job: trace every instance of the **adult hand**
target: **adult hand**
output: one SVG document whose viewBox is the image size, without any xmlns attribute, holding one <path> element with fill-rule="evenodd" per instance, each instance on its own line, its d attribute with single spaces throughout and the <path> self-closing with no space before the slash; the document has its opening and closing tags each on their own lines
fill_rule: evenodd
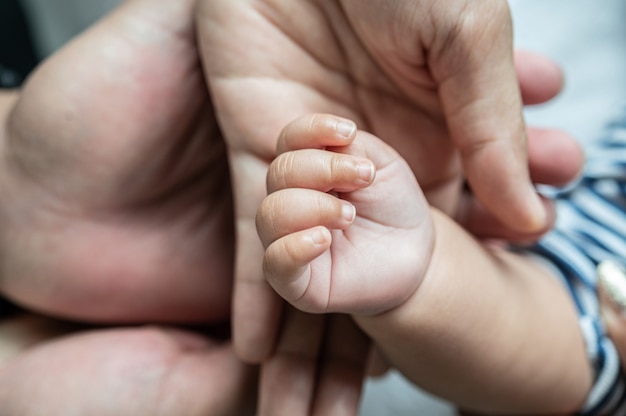
<svg viewBox="0 0 626 416">
<path fill-rule="evenodd" d="M 527 168 L 525 131 L 521 110 L 521 96 L 532 102 L 539 102 L 560 88 L 560 71 L 536 57 L 523 65 L 520 97 L 512 51 L 510 15 L 505 1 L 472 2 L 465 0 L 443 2 L 423 1 L 370 2 L 293 0 L 263 1 L 204 0 L 200 2 L 199 25 L 201 50 L 219 120 L 227 142 L 233 180 L 236 219 L 237 255 L 234 307 L 234 343 L 239 354 L 249 361 L 260 361 L 272 352 L 282 306 L 263 278 L 260 267 L 263 249 L 256 235 L 254 219 L 258 205 L 265 195 L 264 179 L 269 162 L 274 158 L 277 137 L 282 127 L 305 113 L 328 112 L 357 121 L 358 126 L 388 141 L 409 162 L 431 204 L 451 214 L 456 210 L 464 171 L 480 201 L 507 227 L 531 235 L 546 228 L 546 212 L 531 186 Z M 345 124 L 346 135 L 356 127 Z M 470 223 L 479 223 L 472 213 Z M 527 75 L 537 71 L 538 79 Z"/>
<path fill-rule="evenodd" d="M 272 354 L 261 366 L 259 385 L 259 401 L 257 414 L 261 416 L 288 415 L 350 416 L 358 413 L 364 376 L 371 343 L 369 339 L 355 324 L 351 317 L 344 315 L 319 315 L 303 313 L 287 304 L 283 312 L 281 330 Z"/>
<path fill-rule="evenodd" d="M 69 415 L 132 416 L 140 415 L 171 416 L 217 416 L 254 414 L 254 371 L 238 361 L 230 343 L 214 341 L 201 334 L 185 330 L 163 327 L 147 327 L 81 330 L 44 318 L 31 315 L 23 315 L 0 322 L 0 344 L 3 348 L 0 363 L 0 399 L 3 414 L 27 416 Z"/>
<path fill-rule="evenodd" d="M 551 129 L 529 127 L 527 131 L 529 172 L 533 183 L 561 186 L 575 179 L 582 169 L 584 161 L 584 153 L 578 142 L 563 131 Z M 470 189 L 465 189 L 455 217 L 466 229 L 478 237 L 493 238 L 523 242 L 534 241 L 551 228 L 556 217 L 552 204 L 546 203 L 549 219 L 545 227 L 534 232 L 522 232 L 508 227 L 494 216 L 475 196 Z M 521 89 L 524 105 L 540 104 L 550 100 L 560 92 L 563 84 L 563 76 L 559 68 L 551 61 L 533 53 L 520 50 L 515 53 L 515 65 Z"/>
<path fill-rule="evenodd" d="M 351 320 L 344 316 L 334 315 L 325 318 L 318 315 L 308 315 L 287 306 L 283 314 L 278 339 L 272 355 L 261 366 L 259 415 L 287 414 L 338 415 L 353 415 L 357 413 L 363 376 L 366 369 L 369 342 Z M 538 182 L 557 186 L 572 180 L 581 169 L 583 158 L 581 147 L 571 138 L 559 131 L 532 129 L 529 133 L 530 174 Z M 458 215 L 464 226 L 477 235 L 483 237 L 525 241 L 540 236 L 516 232 L 507 228 L 477 202 L 471 193 L 465 193 Z M 384 358 L 373 348 L 369 362 L 378 366 L 374 370 L 380 374 L 388 368 Z M 626 329 L 623 335 L 626 357 Z"/>
<path fill-rule="evenodd" d="M 0 287 L 3 293 L 21 304 L 56 315 L 84 320 L 125 322 L 166 321 L 213 321 L 229 319 L 232 281 L 233 243 L 232 206 L 228 171 L 223 141 L 214 119 L 197 52 L 194 27 L 195 0 L 163 2 L 131 0 L 45 62 L 29 79 L 16 103 L 8 96 L 3 102 L 3 127 L 0 131 L 0 193 L 4 202 L 0 207 Z M 7 121 L 6 112 L 13 107 Z"/>
</svg>

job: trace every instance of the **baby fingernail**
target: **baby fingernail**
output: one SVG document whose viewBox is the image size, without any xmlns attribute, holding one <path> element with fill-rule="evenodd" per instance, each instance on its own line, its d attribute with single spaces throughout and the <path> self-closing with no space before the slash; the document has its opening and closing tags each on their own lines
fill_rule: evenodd
<svg viewBox="0 0 626 416">
<path fill-rule="evenodd" d="M 344 221 L 350 224 L 353 222 L 356 216 L 356 211 L 355 207 L 351 204 L 344 202 L 342 206 L 342 217 Z"/>
<path fill-rule="evenodd" d="M 351 139 L 355 133 L 357 128 L 355 123 L 351 121 L 342 119 L 337 122 L 336 128 L 336 132 L 341 136 L 347 139 Z"/>
<path fill-rule="evenodd" d="M 310 237 L 315 245 L 322 245 L 326 243 L 327 241 L 327 234 L 325 229 L 321 227 L 319 227 L 312 231 Z"/>
<path fill-rule="evenodd" d="M 374 164 L 370 161 L 363 161 L 358 163 L 357 167 L 358 177 L 366 183 L 368 184 L 372 182 L 374 178 L 375 172 Z"/>
</svg>

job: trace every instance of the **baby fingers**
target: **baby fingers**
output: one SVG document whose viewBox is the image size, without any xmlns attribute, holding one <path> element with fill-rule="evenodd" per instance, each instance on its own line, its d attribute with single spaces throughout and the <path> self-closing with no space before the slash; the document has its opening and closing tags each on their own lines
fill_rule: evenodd
<svg viewBox="0 0 626 416">
<path fill-rule="evenodd" d="M 332 229 L 346 229 L 353 223 L 356 214 L 355 207 L 349 203 L 326 193 L 305 189 L 286 189 L 274 193 L 265 198 L 257 212 L 256 223 L 258 233 L 264 246 L 267 247 L 276 240 L 287 235 L 308 229 L 319 225 Z"/>
<path fill-rule="evenodd" d="M 309 148 L 322 148 L 330 146 L 345 146 L 352 142 L 356 136 L 357 130 L 356 124 L 350 120 L 335 116 L 326 114 L 311 114 L 300 117 L 289 124 L 282 130 L 277 143 L 277 149 L 278 153 L 283 153 L 288 151 Z"/>
<path fill-rule="evenodd" d="M 329 293 L 329 279 L 317 279 L 312 281 L 310 263 L 317 259 L 329 250 L 333 238 L 329 229 L 347 229 L 354 220 L 356 213 L 354 206 L 327 193 L 305 189 L 288 189 L 275 192 L 264 199 L 257 213 L 257 230 L 266 249 L 264 257 L 263 269 L 266 280 L 280 296 L 298 308 L 306 312 L 315 312 L 324 311 L 328 305 L 328 296 L 305 296 L 309 290 L 315 293 Z"/>
<path fill-rule="evenodd" d="M 302 188 L 313 189 L 324 192 L 332 191 L 341 192 L 349 192 L 366 187 L 374 181 L 375 171 L 375 166 L 369 159 L 317 149 L 305 149 L 281 154 L 271 163 L 267 176 L 267 189 L 269 193 L 288 188 Z"/>
<path fill-rule="evenodd" d="M 290 234 L 275 241 L 266 248 L 263 265 L 264 274 L 268 282 L 280 296 L 292 304 L 302 300 L 311 285 L 311 274 L 307 272 L 310 263 L 322 254 L 331 246 L 331 235 L 328 229 L 320 225 L 309 229 Z M 309 310 L 305 302 L 300 302 L 297 307 L 305 311 Z M 315 310 L 319 309 L 321 305 L 316 305 Z M 322 305 L 322 309 L 326 306 Z"/>
</svg>

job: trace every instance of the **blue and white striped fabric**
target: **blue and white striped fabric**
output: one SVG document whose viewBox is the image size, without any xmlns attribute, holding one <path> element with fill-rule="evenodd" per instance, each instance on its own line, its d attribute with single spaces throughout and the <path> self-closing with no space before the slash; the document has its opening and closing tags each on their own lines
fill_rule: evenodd
<svg viewBox="0 0 626 416">
<path fill-rule="evenodd" d="M 605 137 L 587 149 L 587 161 L 583 177 L 574 185 L 556 193 L 556 204 L 558 216 L 556 228 L 531 249 L 560 276 L 572 295 L 580 316 L 580 326 L 585 338 L 589 358 L 595 370 L 595 382 L 581 415 L 626 415 L 626 378 L 622 372 L 616 349 L 606 334 L 601 320 L 597 292 L 596 266 L 602 261 L 610 259 L 626 266 L 626 119 L 609 125 Z"/>
</svg>

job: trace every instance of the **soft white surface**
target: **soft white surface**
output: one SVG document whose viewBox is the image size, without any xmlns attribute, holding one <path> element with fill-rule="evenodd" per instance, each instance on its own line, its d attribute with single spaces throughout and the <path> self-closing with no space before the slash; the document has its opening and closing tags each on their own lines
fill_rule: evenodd
<svg viewBox="0 0 626 416">
<path fill-rule="evenodd" d="M 514 16 L 516 43 L 519 47 L 542 52 L 552 57 L 563 66 L 566 76 L 566 86 L 562 94 L 551 103 L 527 110 L 529 124 L 562 128 L 583 141 L 596 138 L 607 121 L 622 113 L 626 104 L 626 0 L 510 0 Z M 81 30 L 101 13 L 119 0 L 23 0 L 40 28 L 38 46 L 42 54 L 48 54 L 76 32 Z M 395 372 L 383 379 L 367 383 L 361 416 L 409 415 L 450 416 L 454 414 L 451 408 L 423 394 L 407 383 Z"/>
<path fill-rule="evenodd" d="M 550 103 L 527 111 L 528 124 L 563 128 L 583 142 L 597 138 L 606 122 L 621 114 L 625 114 L 626 96 L 626 0 L 510 0 L 514 18 L 516 43 L 519 47 L 544 53 L 556 60 L 565 72 L 566 84 L 562 94 Z"/>
</svg>

